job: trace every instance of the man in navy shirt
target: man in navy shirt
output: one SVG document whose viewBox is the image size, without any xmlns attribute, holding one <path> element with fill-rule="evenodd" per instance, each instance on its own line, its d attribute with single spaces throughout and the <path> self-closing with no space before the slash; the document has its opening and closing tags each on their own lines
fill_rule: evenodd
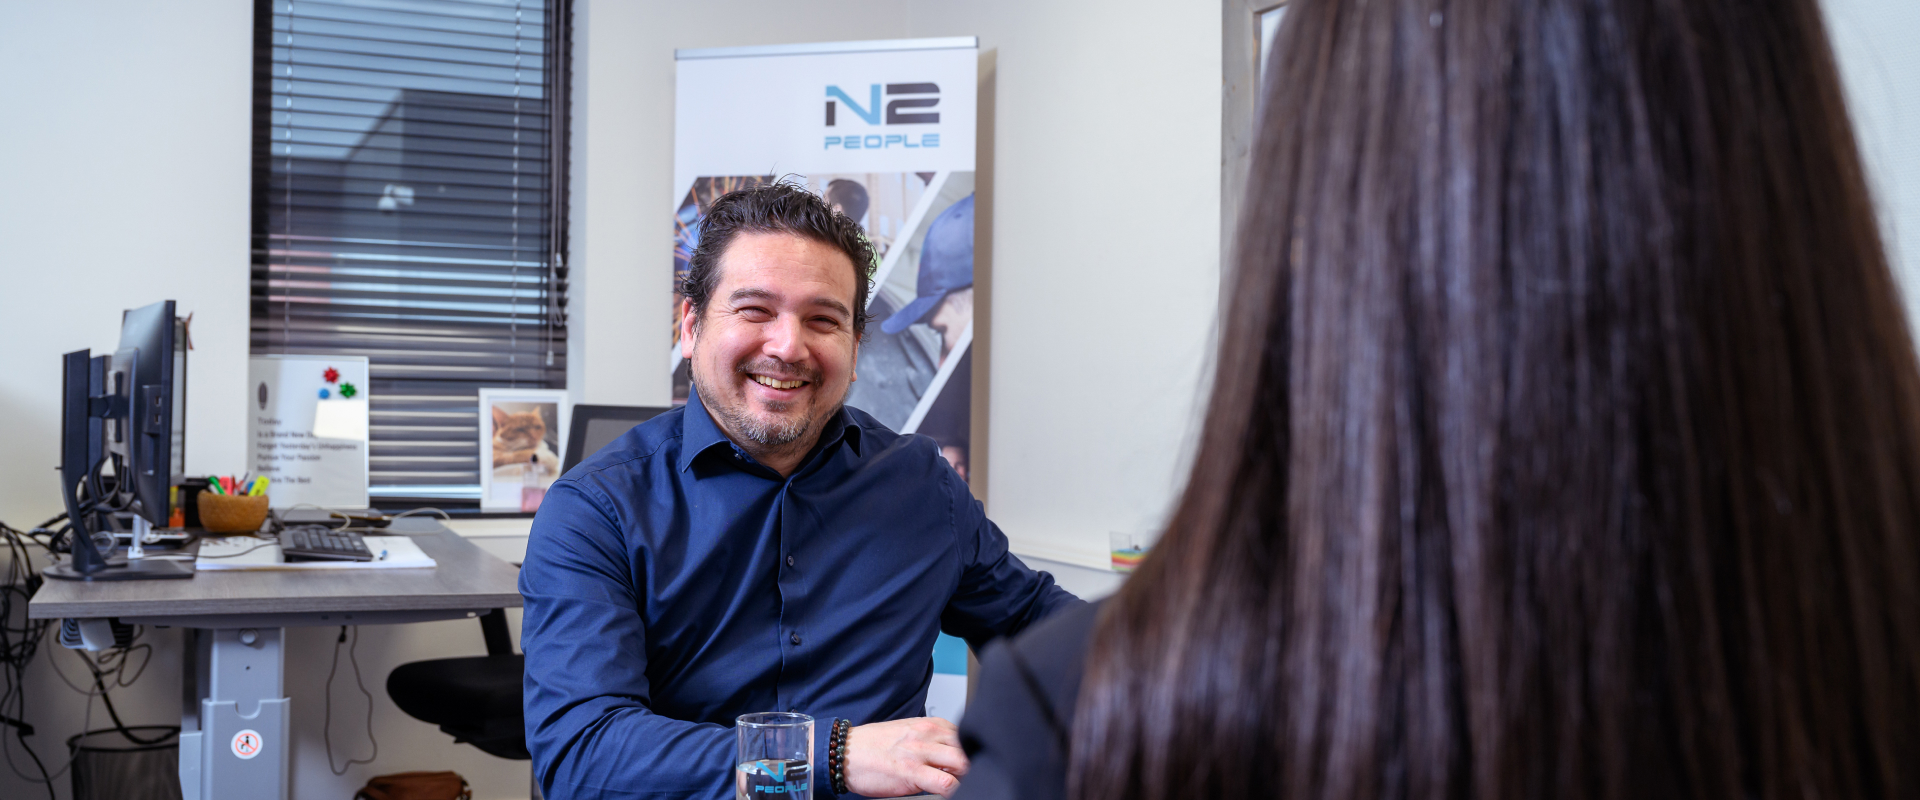
<svg viewBox="0 0 1920 800">
<path fill-rule="evenodd" d="M 844 404 L 864 327 L 872 249 L 855 224 L 800 187 L 779 183 L 724 195 L 707 213 L 682 291 L 690 300 L 679 326 L 695 389 L 686 406 L 638 426 L 553 484 L 534 524 L 523 571 L 526 725 L 537 778 L 547 797 L 722 798 L 732 794 L 736 715 L 764 711 L 798 711 L 815 717 L 814 796 L 834 798 L 825 745 L 835 719 L 850 721 L 844 776 L 851 793 L 882 797 L 954 790 L 967 765 L 952 724 L 924 716 L 934 640 L 942 629 L 978 648 L 1079 601 L 1009 553 L 1006 539 L 928 438 L 899 435 Z"/>
</svg>

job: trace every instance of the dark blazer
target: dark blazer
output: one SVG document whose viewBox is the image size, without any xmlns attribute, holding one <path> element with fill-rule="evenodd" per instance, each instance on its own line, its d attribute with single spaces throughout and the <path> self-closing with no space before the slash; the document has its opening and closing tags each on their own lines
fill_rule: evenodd
<svg viewBox="0 0 1920 800">
<path fill-rule="evenodd" d="M 1083 670 L 1086 646 L 1101 603 L 1069 607 L 1039 622 L 1016 637 L 990 645 L 981 660 L 982 671 L 960 727 L 961 741 L 971 764 L 955 797 L 967 800 L 994 800 L 1000 798 L 1030 798 L 1034 800 L 1065 800 L 1068 742 Z"/>
</svg>

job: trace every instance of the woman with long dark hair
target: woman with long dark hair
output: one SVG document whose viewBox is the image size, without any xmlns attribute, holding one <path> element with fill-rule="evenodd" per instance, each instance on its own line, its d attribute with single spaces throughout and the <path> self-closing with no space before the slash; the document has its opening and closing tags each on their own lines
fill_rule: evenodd
<svg viewBox="0 0 1920 800">
<path fill-rule="evenodd" d="M 1081 798 L 1888 798 L 1920 795 L 1920 373 L 1880 239 L 1819 9 L 1813 0 L 1295 0 L 1282 27 L 1270 69 L 1206 422 L 1188 484 L 1152 556 L 1096 614 L 1068 615 L 991 654 L 962 732 L 974 759 L 962 795 Z"/>
</svg>

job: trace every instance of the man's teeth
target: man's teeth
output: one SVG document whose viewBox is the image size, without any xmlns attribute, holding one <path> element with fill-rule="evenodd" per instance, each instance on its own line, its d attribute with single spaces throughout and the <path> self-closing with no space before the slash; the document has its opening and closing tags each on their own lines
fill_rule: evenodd
<svg viewBox="0 0 1920 800">
<path fill-rule="evenodd" d="M 757 382 L 770 387 L 780 389 L 792 389 L 797 388 L 805 384 L 805 381 L 796 380 L 790 381 L 783 381 L 774 379 L 760 375 L 753 375 L 752 378 Z"/>
</svg>

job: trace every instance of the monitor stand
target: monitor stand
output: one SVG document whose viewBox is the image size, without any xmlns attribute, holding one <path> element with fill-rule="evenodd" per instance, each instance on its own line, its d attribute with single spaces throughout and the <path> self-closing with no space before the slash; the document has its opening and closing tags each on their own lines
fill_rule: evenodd
<svg viewBox="0 0 1920 800">
<path fill-rule="evenodd" d="M 41 574 L 50 579 L 87 581 L 120 581 L 193 578 L 196 571 L 190 563 L 166 560 L 144 559 L 131 560 L 116 557 L 105 560 L 101 567 L 92 572 L 80 572 L 67 562 L 46 568 Z"/>
<path fill-rule="evenodd" d="M 192 578 L 196 571 L 191 563 L 140 557 L 142 551 L 139 544 L 150 529 L 150 524 L 145 518 L 135 517 L 132 534 L 131 558 L 123 557 L 103 558 L 82 526 L 77 523 L 72 537 L 73 541 L 72 553 L 66 562 L 49 567 L 40 574 L 51 579 L 101 582 Z"/>
</svg>

